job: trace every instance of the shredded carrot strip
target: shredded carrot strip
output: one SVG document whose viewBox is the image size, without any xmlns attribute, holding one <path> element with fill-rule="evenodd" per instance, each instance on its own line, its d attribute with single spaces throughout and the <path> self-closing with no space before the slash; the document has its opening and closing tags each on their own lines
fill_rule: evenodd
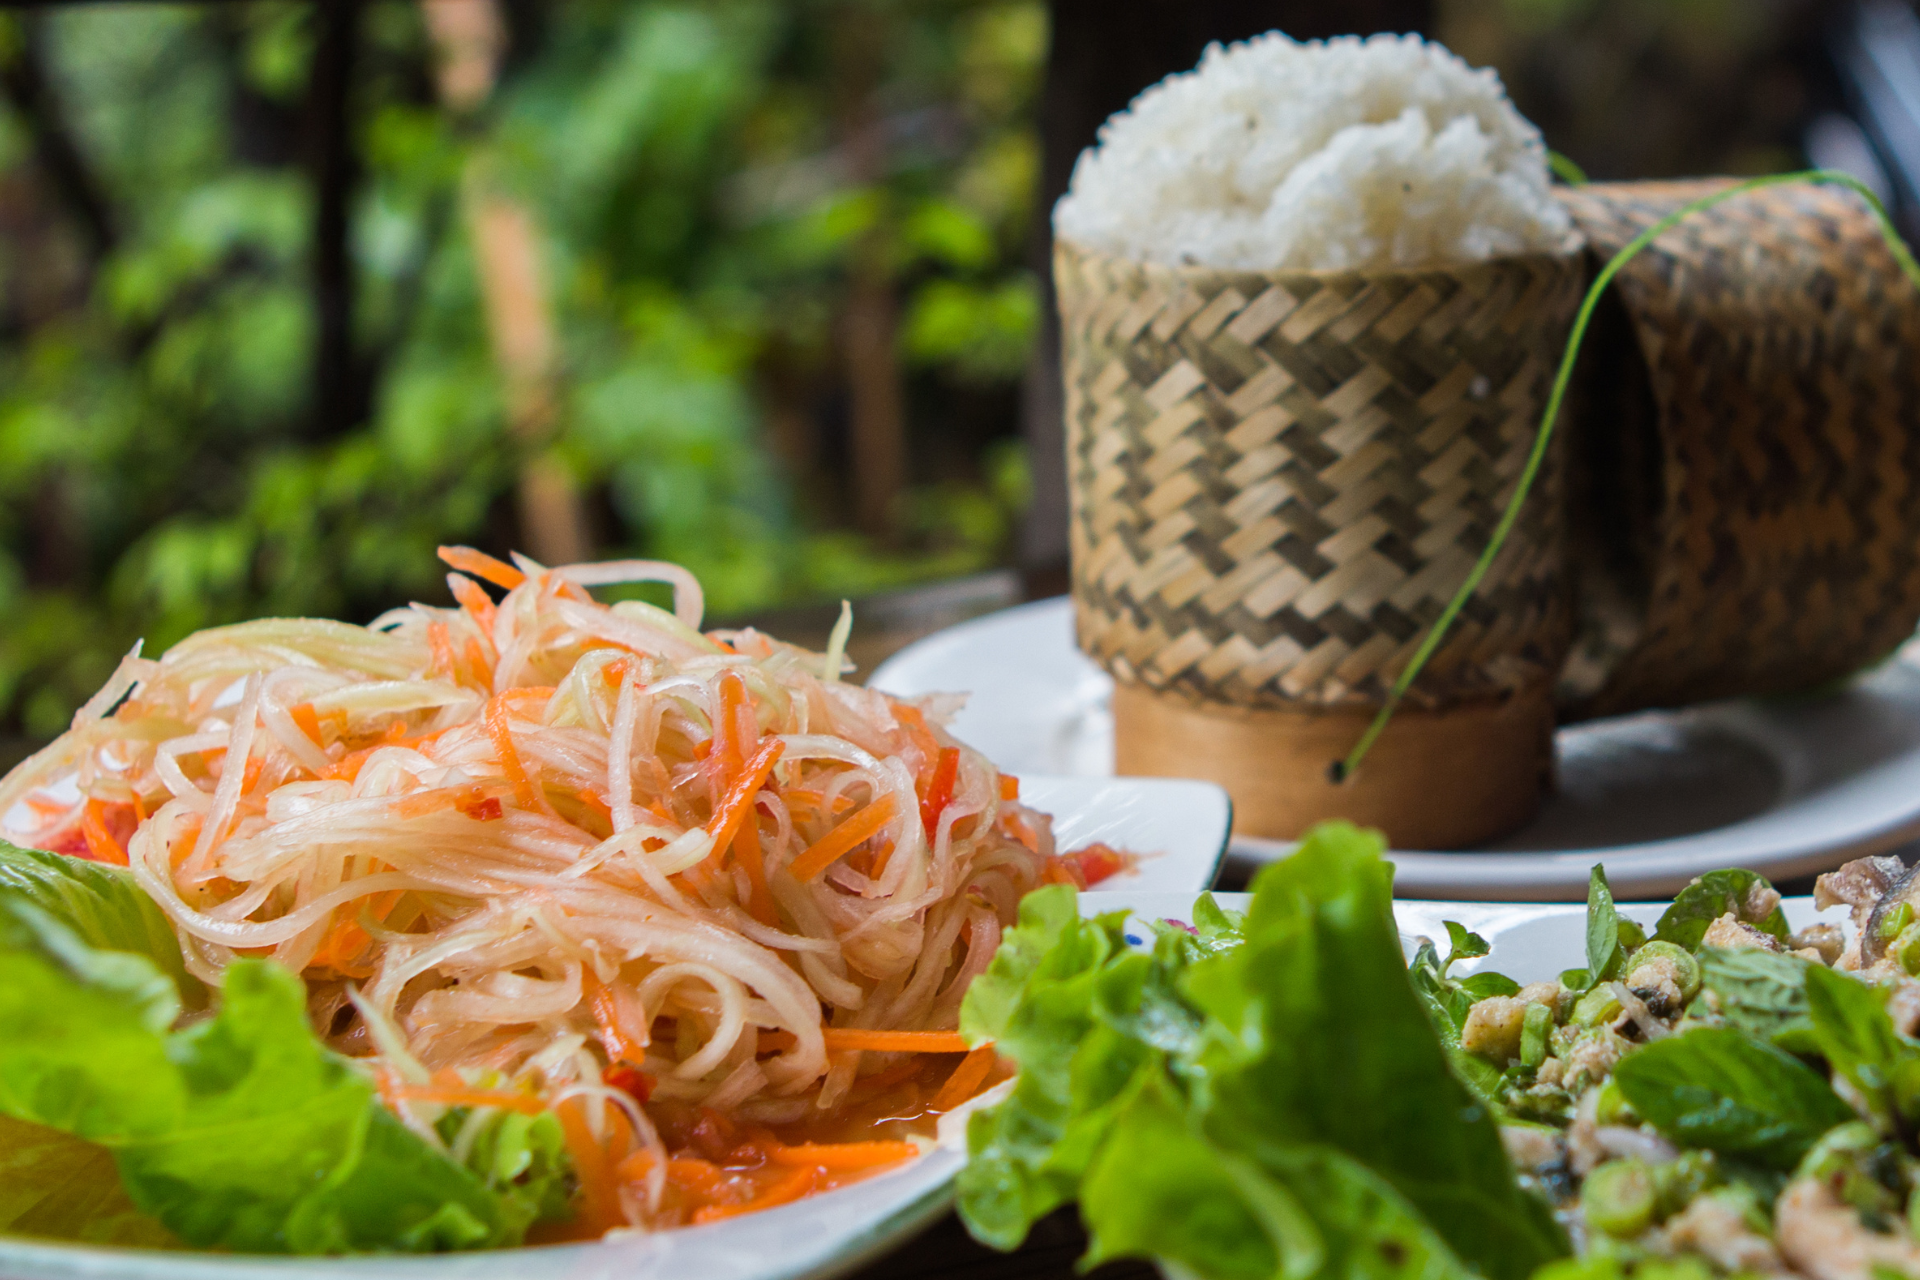
<svg viewBox="0 0 1920 1280">
<path fill-rule="evenodd" d="M 595 1139 L 587 1122 L 584 1099 L 572 1098 L 555 1108 L 562 1125 L 566 1146 L 572 1158 L 582 1197 L 581 1225 L 596 1236 L 624 1223 L 624 1216 L 620 1211 L 617 1186 L 608 1151 Z"/>
<path fill-rule="evenodd" d="M 391 1096 L 399 1099 L 420 1101 L 446 1106 L 489 1107 L 536 1116 L 546 1110 L 544 1103 L 534 1095 L 503 1090 L 492 1090 L 460 1085 L 435 1083 L 423 1086 L 396 1085 L 391 1088 Z"/>
<path fill-rule="evenodd" d="M 1020 792 L 1020 785 L 1018 776 L 1003 774 L 999 774 L 999 796 L 1002 801 L 1018 801 Z"/>
<path fill-rule="evenodd" d="M 615 1062 L 625 1061 L 638 1066 L 645 1063 L 645 1048 L 627 1036 L 618 1024 L 616 999 L 613 992 L 588 968 L 585 977 L 592 1010 Z"/>
<path fill-rule="evenodd" d="M 727 791 L 720 806 L 715 810 L 707 826 L 708 832 L 712 835 L 716 851 L 725 849 L 732 841 L 741 823 L 750 816 L 754 798 L 765 782 L 782 753 L 785 744 L 777 737 L 769 737 L 745 764 L 743 771 Z"/>
<path fill-rule="evenodd" d="M 774 1147 L 767 1153 L 771 1162 L 787 1166 L 811 1166 L 832 1171 L 849 1171 L 896 1163 L 917 1157 L 919 1149 L 914 1143 L 903 1141 L 856 1141 L 840 1143 L 809 1143 Z"/>
<path fill-rule="evenodd" d="M 732 844 L 733 854 L 746 873 L 749 883 L 748 912 L 760 923 L 769 927 L 777 927 L 778 919 L 774 902 L 767 884 L 759 830 L 755 820 L 742 821 Z"/>
<path fill-rule="evenodd" d="M 266 761 L 264 756 L 254 756 L 248 760 L 243 770 L 242 787 L 243 793 L 251 792 L 257 784 L 265 766 Z"/>
<path fill-rule="evenodd" d="M 427 635 L 430 657 L 429 676 L 442 677 L 450 681 L 458 682 L 457 660 L 452 647 L 449 629 L 444 622 L 436 621 L 429 624 Z"/>
<path fill-rule="evenodd" d="M 556 691 L 555 686 L 523 686 L 505 690 L 498 697 L 513 700 L 522 700 L 529 699 L 544 702 L 550 699 Z"/>
<path fill-rule="evenodd" d="M 939 749 L 934 769 L 923 794 L 921 809 L 922 824 L 930 842 L 934 839 L 941 815 L 952 799 L 957 777 L 960 753 L 956 747 Z"/>
<path fill-rule="evenodd" d="M 793 1202 L 811 1193 L 819 1179 L 821 1171 L 817 1166 L 808 1165 L 797 1169 L 773 1184 L 754 1200 L 738 1205 L 710 1205 L 697 1210 L 690 1220 L 696 1225 L 725 1219 Z"/>
<path fill-rule="evenodd" d="M 304 702 L 289 709 L 288 713 L 297 728 L 318 746 L 324 747 L 321 728 L 317 713 L 311 702 Z"/>
<path fill-rule="evenodd" d="M 929 1110 L 943 1112 L 951 1110 L 975 1095 L 995 1064 L 997 1057 L 993 1044 L 987 1043 L 972 1050 L 961 1062 L 929 1103 Z"/>
<path fill-rule="evenodd" d="M 718 683 L 718 707 L 713 719 L 713 759 L 722 771 L 723 789 L 740 772 L 744 764 L 743 746 L 739 734 L 739 710 L 748 697 L 745 682 L 736 672 L 730 670 L 722 673 Z"/>
<path fill-rule="evenodd" d="M 471 615 L 483 634 L 490 637 L 496 616 L 496 606 L 479 585 L 468 577 L 449 575 L 449 586 L 457 602 Z"/>
<path fill-rule="evenodd" d="M 104 801 L 90 798 L 85 807 L 81 830 L 89 853 L 96 861 L 122 866 L 129 865 L 129 855 L 107 825 Z"/>
<path fill-rule="evenodd" d="M 894 842 L 889 841 L 883 845 L 879 852 L 874 857 L 873 862 L 868 874 L 870 879 L 879 880 L 884 874 L 896 847 Z"/>
<path fill-rule="evenodd" d="M 814 879 L 836 860 L 883 829 L 895 815 L 896 801 L 893 792 L 888 792 L 865 808 L 847 819 L 813 844 L 794 860 L 789 869 L 795 878 L 804 882 Z"/>
<path fill-rule="evenodd" d="M 512 784 L 516 800 L 523 809 L 536 810 L 541 808 L 537 791 L 513 743 L 507 717 L 507 700 L 503 697 L 497 697 L 489 701 L 486 717 L 487 730 L 495 748 L 502 774 Z"/>
<path fill-rule="evenodd" d="M 959 1032 L 922 1031 L 901 1031 L 824 1027 L 823 1034 L 828 1051 L 865 1051 L 921 1053 L 967 1053 L 971 1049 Z"/>
<path fill-rule="evenodd" d="M 463 651 L 464 657 L 475 676 L 476 684 L 483 689 L 490 688 L 493 676 L 494 661 L 489 655 L 492 648 L 491 640 L 487 640 L 483 646 L 482 640 L 469 637 L 466 642 Z"/>
<path fill-rule="evenodd" d="M 437 549 L 438 557 L 451 568 L 510 590 L 526 582 L 525 574 L 513 566 L 472 548 L 461 546 L 442 546 Z"/>
</svg>

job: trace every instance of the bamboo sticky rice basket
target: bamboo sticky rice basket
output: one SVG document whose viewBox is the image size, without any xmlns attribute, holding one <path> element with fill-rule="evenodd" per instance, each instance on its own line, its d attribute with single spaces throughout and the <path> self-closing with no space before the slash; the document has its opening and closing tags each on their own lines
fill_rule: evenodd
<svg viewBox="0 0 1920 1280">
<path fill-rule="evenodd" d="M 1560 461 L 1551 456 L 1513 534 L 1358 776 L 1336 785 L 1326 767 L 1350 747 L 1482 549 L 1525 462 L 1583 280 L 1577 252 L 1420 270 L 1255 272 L 1173 267 L 1113 257 L 1061 242 L 1055 264 L 1063 323 L 1074 596 L 1079 643 L 1114 675 L 1118 770 L 1214 778 L 1235 796 L 1238 831 L 1284 837 L 1331 815 L 1379 825 L 1402 847 L 1455 847 L 1495 836 L 1531 815 L 1551 772 L 1552 686 L 1573 634 Z"/>
</svg>

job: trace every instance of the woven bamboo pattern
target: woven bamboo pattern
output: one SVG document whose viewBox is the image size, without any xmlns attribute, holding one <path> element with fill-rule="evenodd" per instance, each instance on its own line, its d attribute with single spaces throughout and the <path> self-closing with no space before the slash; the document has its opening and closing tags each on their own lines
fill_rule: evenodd
<svg viewBox="0 0 1920 1280">
<path fill-rule="evenodd" d="M 1074 596 L 1079 643 L 1119 680 L 1208 701 L 1247 706 L 1375 706 L 1481 553 L 1526 459 L 1582 284 L 1578 253 L 1416 271 L 1267 273 L 1170 267 L 1108 257 L 1062 242 L 1054 258 L 1063 323 Z M 1572 635 L 1559 462 L 1551 457 L 1506 546 L 1409 696 L 1416 705 L 1439 706 L 1508 693 L 1553 678 Z"/>
<path fill-rule="evenodd" d="M 1563 687 L 1563 714 L 1579 717 L 1805 688 L 1843 676 L 1887 654 L 1914 632 L 1920 613 L 1920 299 L 1891 256 L 1862 201 L 1845 190 L 1796 184 L 1746 193 L 1683 221 L 1627 266 L 1614 283 L 1638 343 L 1620 343 L 1619 365 L 1592 372 L 1608 388 L 1636 379 L 1651 389 L 1651 422 L 1577 412 L 1577 431 L 1653 436 L 1617 454 L 1643 454 L 1642 477 L 1596 475 L 1597 485 L 1639 486 L 1650 491 L 1621 527 L 1596 528 L 1578 542 L 1611 552 L 1582 567 L 1583 655 L 1587 687 Z M 1598 264 L 1663 215 L 1724 182 L 1589 185 L 1564 194 Z"/>
</svg>

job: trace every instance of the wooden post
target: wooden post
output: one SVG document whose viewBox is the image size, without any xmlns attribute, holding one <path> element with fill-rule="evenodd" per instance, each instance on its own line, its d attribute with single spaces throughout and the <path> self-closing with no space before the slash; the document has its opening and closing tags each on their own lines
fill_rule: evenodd
<svg viewBox="0 0 1920 1280">
<path fill-rule="evenodd" d="M 558 422 L 552 318 L 541 254 L 542 238 L 534 211 L 489 180 L 485 152 L 476 150 L 462 181 L 462 198 L 483 293 L 491 345 L 502 379 L 511 428 L 526 452 L 518 482 L 517 502 L 521 533 L 532 556 L 549 565 L 590 559 L 593 547 L 577 482 L 562 458 L 546 447 Z M 422 0 L 423 14 L 439 54 L 438 87 L 443 104 L 459 115 L 471 115 L 491 96 L 507 41 L 496 0 Z"/>
</svg>

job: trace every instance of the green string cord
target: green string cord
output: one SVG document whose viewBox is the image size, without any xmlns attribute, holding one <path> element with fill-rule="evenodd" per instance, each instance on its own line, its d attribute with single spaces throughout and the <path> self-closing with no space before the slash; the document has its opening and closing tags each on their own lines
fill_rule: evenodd
<svg viewBox="0 0 1920 1280">
<path fill-rule="evenodd" d="M 1853 175 L 1833 170 L 1812 170 L 1754 178 L 1691 202 L 1658 220 L 1614 254 L 1594 279 L 1577 314 L 1532 449 L 1515 488 L 1484 551 L 1391 688 L 1388 697 L 1350 753 L 1331 768 L 1334 782 L 1351 778 L 1396 711 L 1403 698 L 1483 578 L 1513 528 L 1546 455 L 1582 341 L 1599 300 L 1618 272 L 1659 236 L 1689 216 L 1751 191 L 1794 182 L 1841 186 L 1863 196 L 1892 254 L 1913 285 L 1920 289 L 1920 264 L 1900 237 L 1880 199 Z"/>
</svg>

